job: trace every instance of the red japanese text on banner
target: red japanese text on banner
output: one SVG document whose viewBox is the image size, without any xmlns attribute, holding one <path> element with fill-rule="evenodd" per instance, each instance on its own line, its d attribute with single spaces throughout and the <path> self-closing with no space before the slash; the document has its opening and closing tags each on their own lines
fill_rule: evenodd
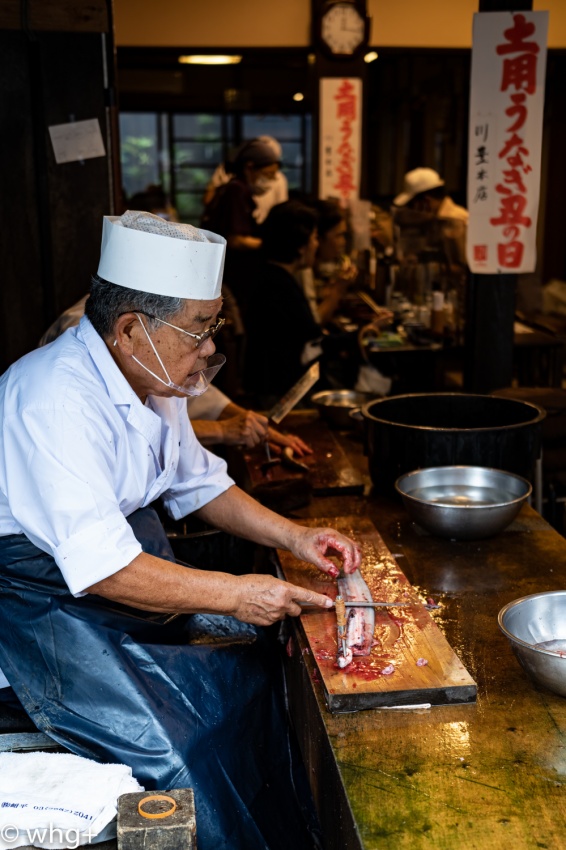
<svg viewBox="0 0 566 850">
<path fill-rule="evenodd" d="M 344 203 L 358 198 L 360 189 L 361 154 L 362 94 L 362 83 L 360 78 L 320 78 L 320 138 L 319 161 L 319 197 L 324 198 L 335 197 Z"/>
<path fill-rule="evenodd" d="M 533 272 L 536 265 L 536 232 L 540 187 L 542 132 L 546 63 L 548 12 L 488 12 L 474 14 L 468 157 L 468 207 L 470 214 L 467 237 L 467 260 L 472 272 L 479 274 Z"/>
</svg>

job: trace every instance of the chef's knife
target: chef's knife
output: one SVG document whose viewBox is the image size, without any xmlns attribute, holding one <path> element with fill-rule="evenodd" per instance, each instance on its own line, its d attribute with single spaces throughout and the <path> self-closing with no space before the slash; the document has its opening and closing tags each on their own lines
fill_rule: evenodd
<svg viewBox="0 0 566 850">
<path fill-rule="evenodd" d="M 295 385 L 289 390 L 283 396 L 268 413 L 268 419 L 275 424 L 278 425 L 320 378 L 320 367 L 318 362 L 313 363 Z"/>
</svg>

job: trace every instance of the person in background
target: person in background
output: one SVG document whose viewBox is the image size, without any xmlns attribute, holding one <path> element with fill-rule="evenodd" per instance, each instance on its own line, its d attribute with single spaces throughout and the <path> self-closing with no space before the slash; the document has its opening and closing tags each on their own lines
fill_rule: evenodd
<svg viewBox="0 0 566 850">
<path fill-rule="evenodd" d="M 255 196 L 256 207 L 253 214 L 258 224 L 262 223 L 273 206 L 288 200 L 288 184 L 286 176 L 280 167 L 268 190 L 264 194 Z M 203 196 L 203 202 L 204 206 L 208 205 L 214 196 L 217 189 L 230 181 L 234 175 L 231 170 L 233 166 L 228 162 L 219 164 L 212 176 Z M 282 149 L 280 143 L 272 137 L 267 135 L 258 136 L 259 141 L 271 146 L 278 161 L 282 162 Z"/>
<path fill-rule="evenodd" d="M 437 172 L 430 168 L 420 167 L 405 174 L 403 191 L 393 199 L 394 208 L 409 210 L 439 221 L 441 234 L 449 264 L 466 265 L 465 243 L 469 213 L 464 207 L 457 205 L 447 193 L 444 181 Z"/>
<path fill-rule="evenodd" d="M 350 386 L 355 379 L 358 366 L 357 335 L 344 333 L 328 334 L 316 321 L 298 279 L 298 273 L 303 269 L 312 267 L 318 250 L 317 215 L 315 210 L 295 200 L 275 206 L 271 211 L 261 229 L 263 244 L 261 253 L 263 260 L 252 285 L 246 323 L 247 344 L 246 357 L 246 390 L 257 397 L 262 406 L 270 405 L 296 382 L 313 361 L 321 360 L 321 389 L 330 386 Z"/>
<path fill-rule="evenodd" d="M 279 160 L 272 146 L 253 138 L 241 146 L 232 163 L 234 178 L 219 188 L 206 208 L 202 220 L 202 227 L 225 237 L 227 244 L 224 282 L 233 294 L 241 312 L 245 312 L 250 280 L 257 266 L 261 241 L 258 224 L 254 216 L 256 205 L 255 198 L 268 192 L 279 170 Z"/>
<path fill-rule="evenodd" d="M 315 295 L 317 304 L 316 310 L 320 324 L 324 327 L 334 318 L 345 295 L 358 276 L 358 271 L 346 251 L 348 229 L 344 211 L 336 201 L 320 200 L 314 206 L 317 213 L 319 246 L 312 271 Z"/>
<path fill-rule="evenodd" d="M 357 336 L 341 328 L 339 322 L 334 321 L 348 291 L 358 278 L 358 270 L 347 255 L 348 228 L 345 212 L 337 201 L 321 200 L 313 204 L 317 213 L 319 245 L 313 268 L 305 268 L 299 274 L 299 278 L 314 317 L 323 328 L 332 332 L 333 336 L 327 335 L 324 342 L 327 348 L 334 347 L 333 363 L 327 367 L 328 377 L 334 376 L 339 384 L 352 384 L 356 390 L 382 396 L 391 390 L 392 381 L 368 362 L 364 342 L 368 337 L 376 338 L 391 322 L 394 315 L 384 307 L 379 315 L 372 315 L 370 322 L 357 330 Z"/>
<path fill-rule="evenodd" d="M 212 384 L 202 396 L 187 399 L 187 408 L 195 434 L 200 443 L 205 446 L 220 445 L 238 445 L 251 448 L 266 440 L 275 454 L 279 454 L 284 447 L 289 447 L 297 457 L 312 453 L 311 448 L 295 435 L 284 434 L 269 426 L 268 419 L 259 413 L 239 406 Z M 43 335 L 39 342 L 39 348 L 52 342 L 66 330 L 79 324 L 84 312 L 88 295 L 85 296 L 61 314 Z"/>
<path fill-rule="evenodd" d="M 247 336 L 245 382 L 247 391 L 262 400 L 267 399 L 266 407 L 281 396 L 297 381 L 312 362 L 321 356 L 322 328 L 315 320 L 297 278 L 298 272 L 313 265 L 318 245 L 316 212 L 297 201 L 288 201 L 272 208 L 261 230 L 263 243 L 261 255 L 262 262 L 251 285 L 249 307 L 246 317 L 246 332 Z"/>
<path fill-rule="evenodd" d="M 284 447 L 290 447 L 295 455 L 302 456 L 312 453 L 312 449 L 297 436 L 292 434 L 284 434 L 270 426 L 267 417 L 255 411 L 241 407 L 214 386 L 210 386 L 206 394 L 200 397 L 188 400 L 187 404 L 190 419 L 197 437 L 203 446 L 210 446 L 219 444 L 230 445 L 240 445 L 251 448 L 266 440 L 274 454 L 280 454 Z"/>
<path fill-rule="evenodd" d="M 413 210 L 430 213 L 438 218 L 455 219 L 467 222 L 470 215 L 465 208 L 455 204 L 446 191 L 445 182 L 435 170 L 425 167 L 421 167 L 405 173 L 403 191 L 393 201 L 395 207 L 408 206 Z"/>
</svg>

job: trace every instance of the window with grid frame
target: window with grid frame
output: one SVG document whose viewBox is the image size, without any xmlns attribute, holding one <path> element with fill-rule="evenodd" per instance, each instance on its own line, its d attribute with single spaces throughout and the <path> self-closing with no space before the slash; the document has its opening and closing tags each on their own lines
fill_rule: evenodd
<svg viewBox="0 0 566 850">
<path fill-rule="evenodd" d="M 120 114 L 121 155 L 124 190 L 127 198 L 146 189 L 149 184 L 160 184 L 169 196 L 182 221 L 198 225 L 203 211 L 203 194 L 214 173 L 241 141 L 261 135 L 268 135 L 278 140 L 282 148 L 283 169 L 288 181 L 289 189 L 309 193 L 311 186 L 311 116 L 302 114 L 282 115 L 175 113 L 125 113 Z"/>
</svg>

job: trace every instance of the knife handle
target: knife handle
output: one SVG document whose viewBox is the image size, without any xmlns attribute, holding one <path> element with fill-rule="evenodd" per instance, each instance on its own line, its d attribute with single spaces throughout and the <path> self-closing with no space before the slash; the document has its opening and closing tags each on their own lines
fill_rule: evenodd
<svg viewBox="0 0 566 850">
<path fill-rule="evenodd" d="M 338 595 L 335 600 L 335 607 L 336 613 L 337 625 L 339 632 L 346 629 L 346 609 L 345 602 L 342 596 Z"/>
</svg>

